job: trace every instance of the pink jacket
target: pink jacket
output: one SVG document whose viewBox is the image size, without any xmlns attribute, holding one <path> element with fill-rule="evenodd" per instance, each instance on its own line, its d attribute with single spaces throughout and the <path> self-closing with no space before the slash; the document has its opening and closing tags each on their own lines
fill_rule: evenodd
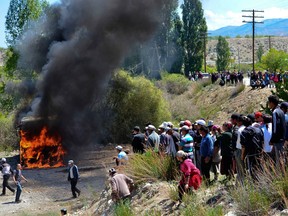
<svg viewBox="0 0 288 216">
<path fill-rule="evenodd" d="M 191 159 L 187 159 L 183 161 L 180 165 L 180 170 L 182 173 L 182 177 L 180 181 L 180 184 L 184 184 L 186 179 L 186 176 L 190 176 L 190 181 L 192 178 L 192 176 L 197 175 L 201 176 L 200 175 L 200 171 L 193 163 Z M 190 187 L 190 183 L 189 181 L 189 185 Z"/>
</svg>

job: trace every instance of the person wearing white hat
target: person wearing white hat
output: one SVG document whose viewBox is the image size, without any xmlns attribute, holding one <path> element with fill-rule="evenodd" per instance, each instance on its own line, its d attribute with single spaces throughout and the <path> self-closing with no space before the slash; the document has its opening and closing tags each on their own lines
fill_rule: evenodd
<svg viewBox="0 0 288 216">
<path fill-rule="evenodd" d="M 79 171 L 77 166 L 75 165 L 73 160 L 69 160 L 68 163 L 69 168 L 68 177 L 68 181 L 70 181 L 72 194 L 73 196 L 73 198 L 77 198 L 76 192 L 77 193 L 79 198 L 81 191 L 76 187 L 78 180 L 80 176 L 79 175 Z"/>
<path fill-rule="evenodd" d="M 113 158 L 116 162 L 117 167 L 118 166 L 122 164 L 125 164 L 125 160 L 126 161 L 128 160 L 128 156 L 126 152 L 124 150 L 123 152 L 123 147 L 119 145 L 117 146 L 115 147 L 117 148 L 115 148 L 118 154 L 117 157 L 113 157 Z"/>
<path fill-rule="evenodd" d="M 158 152 L 159 150 L 160 139 L 159 135 L 154 131 L 156 130 L 155 126 L 151 125 L 148 125 L 148 130 L 149 134 L 147 142 L 147 146 L 148 148 L 152 148 L 155 152 Z"/>
<path fill-rule="evenodd" d="M 1 164 L 0 168 L 2 171 L 3 179 L 3 183 L 2 192 L 1 196 L 6 194 L 6 188 L 8 188 L 13 194 L 15 193 L 15 189 L 14 189 L 9 185 L 9 181 L 7 180 L 9 180 L 10 176 L 13 172 L 10 165 L 6 162 L 6 158 L 2 158 L 1 160 Z"/>
</svg>

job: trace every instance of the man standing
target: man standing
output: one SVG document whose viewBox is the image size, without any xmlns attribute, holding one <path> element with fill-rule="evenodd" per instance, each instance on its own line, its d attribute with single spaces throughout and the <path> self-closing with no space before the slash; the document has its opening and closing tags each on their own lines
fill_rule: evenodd
<svg viewBox="0 0 288 216">
<path fill-rule="evenodd" d="M 132 142 L 133 152 L 135 153 L 139 153 L 143 154 L 144 153 L 145 145 L 145 136 L 144 134 L 140 132 L 140 128 L 139 126 L 135 126 L 133 130 L 133 138 Z"/>
<path fill-rule="evenodd" d="M 201 165 L 201 172 L 204 177 L 204 179 L 206 182 L 206 184 L 210 184 L 210 171 L 212 163 L 213 149 L 214 144 L 211 136 L 210 136 L 208 128 L 205 126 L 201 126 L 199 130 L 200 135 L 201 133 L 202 138 L 200 146 Z"/>
<path fill-rule="evenodd" d="M 158 134 L 154 131 L 156 130 L 155 126 L 151 125 L 150 126 L 149 124 L 147 129 L 149 134 L 148 138 L 147 143 L 148 148 L 153 148 L 154 151 L 157 152 L 159 151 L 160 138 Z"/>
<path fill-rule="evenodd" d="M 27 183 L 28 181 L 22 174 L 22 168 L 21 164 L 17 164 L 17 166 L 16 170 L 14 170 L 13 180 L 17 187 L 15 202 L 18 203 L 20 203 L 21 202 L 20 197 L 22 191 L 21 180 L 22 179 L 26 181 Z"/>
<path fill-rule="evenodd" d="M 6 158 L 2 158 L 1 163 L 1 164 L 0 168 L 2 169 L 3 181 L 3 185 L 1 197 L 2 196 L 6 194 L 6 186 L 14 195 L 15 191 L 13 188 L 11 188 L 8 181 L 10 177 L 11 173 L 13 173 L 13 172 L 10 165 L 6 162 Z"/>
<path fill-rule="evenodd" d="M 285 117 L 284 113 L 280 108 L 278 105 L 279 103 L 279 98 L 275 95 L 270 95 L 268 98 L 268 106 L 271 110 L 272 112 L 272 136 L 269 144 L 274 146 L 273 150 L 275 151 L 275 161 L 279 166 L 280 158 L 283 158 L 283 148 L 285 140 L 285 130 L 286 132 L 285 123 Z"/>
<path fill-rule="evenodd" d="M 114 168 L 112 168 L 109 170 L 109 174 L 111 178 L 110 181 L 110 183 L 112 191 L 111 195 L 112 199 L 114 202 L 118 202 L 122 200 L 124 201 L 126 200 L 130 200 L 130 193 L 133 188 L 134 184 L 133 185 L 133 180 L 123 174 L 118 174 Z"/>
<path fill-rule="evenodd" d="M 76 192 L 78 193 L 78 197 L 79 197 L 81 192 L 76 186 L 79 178 L 79 174 L 78 167 L 75 165 L 73 160 L 69 160 L 68 163 L 69 168 L 68 173 L 68 181 L 70 181 L 72 194 L 73 196 L 73 198 L 77 198 Z"/>
</svg>

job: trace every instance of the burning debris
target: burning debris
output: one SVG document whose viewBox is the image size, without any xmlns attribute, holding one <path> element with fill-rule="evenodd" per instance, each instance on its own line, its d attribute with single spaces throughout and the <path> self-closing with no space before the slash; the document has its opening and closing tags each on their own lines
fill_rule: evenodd
<svg viewBox="0 0 288 216">
<path fill-rule="evenodd" d="M 20 142 L 20 160 L 23 165 L 28 168 L 42 168 L 57 167 L 64 166 L 63 162 L 63 158 L 66 152 L 62 145 L 62 140 L 59 134 L 55 133 L 49 133 L 47 127 L 43 127 L 39 133 L 35 134 L 33 132 L 29 131 L 20 130 L 21 141 Z"/>
</svg>

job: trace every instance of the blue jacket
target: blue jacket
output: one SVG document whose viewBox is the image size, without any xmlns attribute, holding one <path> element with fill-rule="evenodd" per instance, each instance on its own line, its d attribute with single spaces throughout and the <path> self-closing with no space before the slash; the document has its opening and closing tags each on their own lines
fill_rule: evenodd
<svg viewBox="0 0 288 216">
<path fill-rule="evenodd" d="M 201 157 L 212 157 L 213 155 L 213 147 L 214 145 L 212 137 L 211 138 L 210 134 L 207 134 L 204 138 L 203 136 L 201 141 L 200 148 L 200 153 Z"/>
</svg>

